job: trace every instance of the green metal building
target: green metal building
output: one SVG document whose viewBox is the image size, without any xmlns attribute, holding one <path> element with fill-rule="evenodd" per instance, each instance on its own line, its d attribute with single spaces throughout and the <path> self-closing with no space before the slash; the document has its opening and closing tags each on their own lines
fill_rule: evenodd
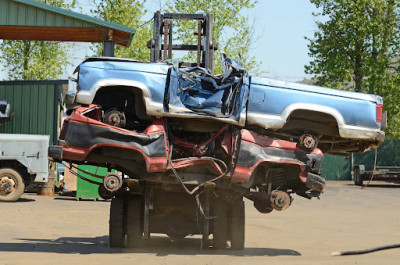
<svg viewBox="0 0 400 265">
<path fill-rule="evenodd" d="M 4 81 L 0 82 L 0 99 L 5 99 L 10 103 L 13 114 L 11 121 L 6 122 L 0 126 L 0 133 L 29 134 L 50 135 L 50 144 L 57 144 L 57 141 L 62 118 L 62 95 L 68 88 L 68 80 L 52 80 L 48 81 Z"/>
</svg>

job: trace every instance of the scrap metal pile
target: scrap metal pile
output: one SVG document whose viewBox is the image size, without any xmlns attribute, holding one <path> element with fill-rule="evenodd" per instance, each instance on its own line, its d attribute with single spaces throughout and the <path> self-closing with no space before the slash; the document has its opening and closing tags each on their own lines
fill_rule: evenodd
<svg viewBox="0 0 400 265">
<path fill-rule="evenodd" d="M 244 245 L 244 198 L 250 199 L 260 213 L 285 210 L 292 204 L 294 194 L 310 199 L 321 195 L 326 185 L 320 171 L 323 153 L 342 154 L 347 151 L 365 152 L 381 144 L 384 138 L 385 116 L 382 110 L 382 99 L 377 96 L 284 82 L 252 76 L 240 64 L 229 58 L 223 56 L 224 73 L 215 76 L 207 66 L 212 64 L 212 53 L 215 47 L 211 45 L 210 15 L 161 14 L 157 11 L 154 22 L 155 37 L 150 43 L 152 63 L 147 63 L 115 58 L 88 58 L 78 68 L 78 90 L 69 92 L 65 99 L 70 116 L 65 119 L 58 145 L 50 147 L 49 154 L 56 160 L 79 164 L 90 164 L 114 169 L 122 174 L 111 173 L 103 178 L 98 192 L 104 199 L 112 198 L 110 213 L 110 246 L 115 247 L 137 247 L 153 233 L 164 233 L 173 238 L 180 238 L 194 234 L 203 234 L 203 247 L 226 248 L 228 243 L 232 249 L 242 249 Z M 182 64 L 171 65 L 160 61 L 161 47 L 164 51 L 164 59 L 171 54 L 171 48 L 183 49 L 184 45 L 173 46 L 166 40 L 173 37 L 169 18 L 198 19 L 198 36 L 205 35 L 205 44 L 201 45 L 200 38 L 196 47 L 199 56 L 201 47 L 205 60 L 202 67 L 198 56 L 197 65 L 186 67 Z M 164 29 L 164 45 L 160 43 L 160 29 Z"/>
</svg>

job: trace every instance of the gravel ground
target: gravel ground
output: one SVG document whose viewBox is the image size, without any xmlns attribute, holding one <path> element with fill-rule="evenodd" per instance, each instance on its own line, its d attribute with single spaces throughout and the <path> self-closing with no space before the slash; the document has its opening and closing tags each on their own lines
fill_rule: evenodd
<svg viewBox="0 0 400 265">
<path fill-rule="evenodd" d="M 292 205 L 284 212 L 274 212 L 264 215 L 257 212 L 250 201 L 246 201 L 246 242 L 244 251 L 230 251 L 200 250 L 200 237 L 190 237 L 177 241 L 172 241 L 161 235 L 152 236 L 150 242 L 143 248 L 131 250 L 108 248 L 108 219 L 110 203 L 105 201 L 80 201 L 67 197 L 46 197 L 26 194 L 16 203 L 0 203 L 0 264 L 223 264 L 400 264 L 400 248 L 355 256 L 332 257 L 331 253 L 336 251 L 355 250 L 390 244 L 400 244 L 400 185 L 375 182 L 363 190 L 349 182 L 328 182 L 327 189 L 320 199 L 307 200 L 296 196 Z"/>
</svg>

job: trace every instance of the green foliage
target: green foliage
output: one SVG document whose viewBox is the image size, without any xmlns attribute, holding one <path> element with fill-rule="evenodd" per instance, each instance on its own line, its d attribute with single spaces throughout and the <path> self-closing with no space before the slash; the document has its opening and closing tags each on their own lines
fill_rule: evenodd
<svg viewBox="0 0 400 265">
<path fill-rule="evenodd" d="M 261 72 L 259 71 L 260 64 L 255 57 L 249 55 L 250 49 L 252 43 L 253 29 L 249 22 L 247 17 L 243 14 L 245 11 L 254 7 L 257 1 L 247 0 L 176 0 L 169 4 L 169 8 L 168 12 L 175 13 L 186 13 L 190 14 L 199 13 L 203 14 L 210 13 L 214 14 L 213 35 L 213 39 L 219 46 L 218 50 L 214 55 L 214 73 L 222 73 L 222 67 L 220 57 L 221 51 L 229 56 L 235 58 L 240 53 L 242 57 L 243 66 L 255 73 Z M 197 28 L 194 21 L 179 21 L 176 23 L 178 30 L 173 34 L 184 44 L 195 44 L 197 38 L 194 34 Z M 195 61 L 195 54 L 193 53 L 188 55 L 188 60 Z"/>
<path fill-rule="evenodd" d="M 129 48 L 116 47 L 115 52 L 115 57 L 129 58 L 141 61 L 149 61 L 150 57 L 150 51 L 147 47 L 147 43 L 152 37 L 152 23 L 145 23 L 142 19 L 147 11 L 144 6 L 145 0 L 101 0 L 97 5 L 96 9 L 90 11 L 94 14 L 94 15 L 101 19 L 129 27 L 137 30 Z M 95 53 L 100 56 L 102 52 L 102 44 L 94 44 Z"/>
<path fill-rule="evenodd" d="M 13 80 L 34 80 L 55 79 L 59 79 L 63 72 L 63 68 L 68 64 L 67 45 L 56 42 L 39 41 L 3 40 L 0 49 L 0 61 L 2 62 L 4 69 L 8 71 L 8 79 Z M 42 2 L 59 7 L 70 8 L 74 6 L 76 2 L 67 3 L 63 0 L 40 0 Z"/>
<path fill-rule="evenodd" d="M 317 84 L 334 88 L 351 90 L 381 95 L 384 99 L 384 107 L 388 112 L 389 125 L 386 132 L 389 137 L 400 137 L 400 112 L 398 101 L 400 94 L 399 60 L 400 56 L 400 28 L 399 17 L 400 0 L 377 0 L 373 1 L 367 0 L 310 0 L 321 12 L 313 15 L 322 21 L 316 21 L 318 29 L 315 33 L 313 39 L 309 39 L 309 54 L 313 59 L 305 68 L 305 72 L 316 76 Z"/>
</svg>

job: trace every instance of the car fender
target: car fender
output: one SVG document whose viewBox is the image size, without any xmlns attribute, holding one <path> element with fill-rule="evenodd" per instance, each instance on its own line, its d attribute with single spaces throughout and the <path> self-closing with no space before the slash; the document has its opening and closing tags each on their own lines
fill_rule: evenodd
<svg viewBox="0 0 400 265">
<path fill-rule="evenodd" d="M 249 124 L 256 124 L 267 129 L 279 129 L 283 127 L 286 123 L 288 119 L 293 112 L 298 110 L 302 110 L 318 112 L 327 114 L 333 116 L 337 122 L 339 129 L 345 125 L 343 117 L 336 109 L 329 107 L 321 105 L 308 103 L 295 103 L 286 107 L 283 112 L 279 115 L 268 114 L 256 113 L 247 113 L 247 119 Z"/>
<path fill-rule="evenodd" d="M 76 102 L 88 105 L 92 103 L 95 96 L 98 91 L 103 88 L 112 86 L 116 86 L 131 87 L 137 89 L 139 89 L 142 93 L 143 100 L 146 108 L 146 115 L 152 116 L 161 117 L 163 112 L 163 103 L 153 101 L 152 98 L 151 92 L 148 86 L 142 82 L 137 81 L 133 80 L 121 79 L 116 79 L 111 78 L 107 79 L 102 79 L 98 81 L 92 86 L 90 90 L 82 90 L 77 93 L 76 98 Z"/>
</svg>

